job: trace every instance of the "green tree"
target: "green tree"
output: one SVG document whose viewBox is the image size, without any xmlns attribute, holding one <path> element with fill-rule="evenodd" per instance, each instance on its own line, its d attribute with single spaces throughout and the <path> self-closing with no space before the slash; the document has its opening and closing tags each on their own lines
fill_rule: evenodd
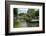
<svg viewBox="0 0 46 36">
<path fill-rule="evenodd" d="M 39 10 L 38 10 L 36 11 L 35 12 L 35 16 L 39 16 Z"/>
<path fill-rule="evenodd" d="M 17 16 L 18 9 L 16 8 L 14 8 L 13 11 L 14 12 L 14 16 Z"/>
<path fill-rule="evenodd" d="M 35 16 L 35 13 L 34 15 L 35 11 L 34 9 L 28 9 L 27 13 L 28 13 L 29 16 Z"/>
</svg>

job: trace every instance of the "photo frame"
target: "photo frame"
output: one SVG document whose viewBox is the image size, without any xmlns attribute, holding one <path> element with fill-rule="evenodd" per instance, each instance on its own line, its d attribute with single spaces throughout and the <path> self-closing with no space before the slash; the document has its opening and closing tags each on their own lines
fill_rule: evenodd
<svg viewBox="0 0 46 36">
<path fill-rule="evenodd" d="M 37 2 L 27 2 L 15 1 L 5 1 L 5 34 L 8 35 L 12 35 L 25 34 L 34 34 L 41 33 L 45 33 L 45 3 Z"/>
</svg>

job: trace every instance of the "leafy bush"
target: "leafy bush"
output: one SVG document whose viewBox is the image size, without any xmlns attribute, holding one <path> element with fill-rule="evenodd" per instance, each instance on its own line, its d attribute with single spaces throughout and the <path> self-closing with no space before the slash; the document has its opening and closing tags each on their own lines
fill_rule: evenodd
<svg viewBox="0 0 46 36">
<path fill-rule="evenodd" d="M 20 27 L 20 22 L 21 24 L 20 19 L 19 21 L 18 19 L 14 21 L 14 27 L 17 27 L 15 28 Z"/>
</svg>

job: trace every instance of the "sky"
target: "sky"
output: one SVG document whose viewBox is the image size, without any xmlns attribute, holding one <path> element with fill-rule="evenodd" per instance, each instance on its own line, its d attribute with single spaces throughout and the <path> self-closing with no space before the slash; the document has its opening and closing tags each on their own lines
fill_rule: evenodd
<svg viewBox="0 0 46 36">
<path fill-rule="evenodd" d="M 18 14 L 21 13 L 27 13 L 28 8 L 18 8 Z"/>
<path fill-rule="evenodd" d="M 27 12 L 29 8 L 18 8 L 18 14 L 21 13 L 27 13 Z M 38 9 L 35 9 L 36 12 Z"/>
</svg>

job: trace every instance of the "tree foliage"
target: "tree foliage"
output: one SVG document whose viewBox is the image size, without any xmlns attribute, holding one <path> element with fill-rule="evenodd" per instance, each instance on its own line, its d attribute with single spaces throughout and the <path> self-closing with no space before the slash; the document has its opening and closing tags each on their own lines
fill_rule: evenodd
<svg viewBox="0 0 46 36">
<path fill-rule="evenodd" d="M 39 10 L 38 10 L 36 11 L 35 12 L 35 16 L 39 16 Z"/>
<path fill-rule="evenodd" d="M 33 16 L 39 16 L 39 10 L 35 11 L 35 9 L 28 9 L 27 13 L 28 11 L 28 15 Z"/>
<path fill-rule="evenodd" d="M 34 14 L 35 10 L 33 9 L 28 9 L 27 13 L 28 11 L 28 15 L 33 16 L 34 16 Z"/>
<path fill-rule="evenodd" d="M 13 9 L 14 12 L 14 16 L 17 16 L 18 9 L 16 8 Z"/>
</svg>

